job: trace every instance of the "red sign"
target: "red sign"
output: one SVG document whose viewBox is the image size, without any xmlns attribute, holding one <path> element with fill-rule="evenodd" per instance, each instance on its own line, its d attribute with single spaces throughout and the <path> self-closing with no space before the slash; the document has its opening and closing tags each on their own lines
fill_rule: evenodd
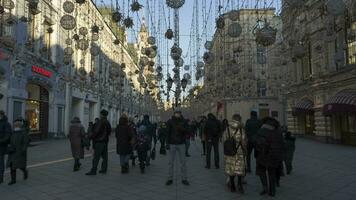
<svg viewBox="0 0 356 200">
<path fill-rule="evenodd" d="M 52 74 L 51 72 L 37 66 L 32 66 L 32 72 L 36 73 L 49 78 L 53 75 Z"/>
</svg>

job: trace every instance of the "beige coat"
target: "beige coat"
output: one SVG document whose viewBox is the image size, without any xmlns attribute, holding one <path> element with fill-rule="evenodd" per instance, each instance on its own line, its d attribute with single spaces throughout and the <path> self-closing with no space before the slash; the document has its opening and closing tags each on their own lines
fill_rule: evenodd
<svg viewBox="0 0 356 200">
<path fill-rule="evenodd" d="M 238 148 L 237 154 L 234 156 L 228 156 L 224 155 L 224 161 L 225 171 L 226 175 L 231 176 L 243 176 L 245 175 L 245 171 L 246 161 L 245 159 L 246 155 L 244 155 L 246 151 L 247 140 L 246 138 L 245 131 L 244 131 L 242 123 L 241 123 L 237 121 L 231 121 L 230 125 L 229 126 L 230 136 L 235 138 L 237 145 L 241 144 L 243 145 Z M 229 136 L 228 131 L 227 129 L 223 137 L 223 141 L 227 140 Z"/>
</svg>

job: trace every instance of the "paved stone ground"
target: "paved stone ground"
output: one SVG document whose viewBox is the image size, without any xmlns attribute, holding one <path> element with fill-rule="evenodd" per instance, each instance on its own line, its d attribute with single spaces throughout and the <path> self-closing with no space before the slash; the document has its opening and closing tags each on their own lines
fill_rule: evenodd
<svg viewBox="0 0 356 200">
<path fill-rule="evenodd" d="M 90 169 L 91 160 L 90 155 L 83 162 L 83 169 L 77 173 L 72 172 L 72 162 L 70 158 L 69 144 L 65 139 L 44 142 L 29 149 L 30 178 L 26 181 L 21 180 L 22 176 L 19 172 L 18 182 L 15 186 L 0 185 L 0 200 L 9 200 L 31 199 L 36 200 L 66 200 L 97 199 L 104 200 L 108 199 L 125 200 L 192 200 L 205 199 L 210 200 L 251 199 L 273 199 L 269 197 L 260 197 L 258 193 L 261 187 L 257 177 L 253 174 L 249 174 L 246 178 L 248 183 L 245 187 L 245 195 L 228 192 L 225 186 L 225 178 L 222 170 L 211 169 L 205 170 L 199 142 L 192 142 L 191 152 L 192 156 L 188 161 L 191 186 L 183 186 L 179 178 L 170 188 L 164 185 L 167 172 L 167 158 L 159 155 L 144 175 L 140 174 L 138 167 L 134 167 L 128 175 L 120 175 L 119 158 L 115 152 L 110 153 L 109 170 L 108 175 L 98 175 L 94 177 L 88 177 L 83 174 Z M 274 199 L 333 200 L 347 200 L 356 199 L 356 148 L 352 147 L 324 144 L 308 140 L 300 139 L 297 142 L 297 149 L 295 159 L 295 170 L 293 174 L 282 178 L 280 187 L 277 191 L 277 195 Z M 115 145 L 111 144 L 109 149 L 114 150 Z M 9 176 L 7 172 L 5 182 L 9 181 Z"/>
</svg>

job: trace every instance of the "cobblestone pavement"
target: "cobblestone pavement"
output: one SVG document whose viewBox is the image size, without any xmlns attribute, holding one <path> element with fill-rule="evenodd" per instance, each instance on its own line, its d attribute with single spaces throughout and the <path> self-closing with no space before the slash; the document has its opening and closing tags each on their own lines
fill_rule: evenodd
<svg viewBox="0 0 356 200">
<path fill-rule="evenodd" d="M 109 158 L 109 170 L 107 175 L 98 175 L 94 177 L 88 177 L 83 174 L 90 169 L 91 160 L 89 151 L 83 163 L 82 171 L 72 173 L 72 162 L 70 155 L 68 140 L 55 140 L 41 143 L 29 149 L 30 178 L 26 182 L 21 179 L 22 175 L 19 173 L 17 185 L 12 186 L 0 185 L 0 200 L 9 200 L 31 199 L 36 200 L 66 200 L 97 199 L 104 200 L 108 199 L 137 200 L 195 200 L 199 199 L 216 200 L 245 199 L 273 199 L 270 197 L 260 197 L 258 194 L 261 188 L 258 178 L 253 174 L 247 175 L 246 179 L 248 183 L 245 187 L 245 194 L 231 193 L 227 191 L 225 184 L 226 179 L 222 169 L 218 170 L 214 169 L 206 170 L 198 141 L 192 143 L 191 151 L 192 157 L 188 159 L 188 166 L 191 186 L 183 186 L 178 178 L 173 185 L 168 187 L 164 185 L 167 173 L 167 157 L 158 155 L 157 160 L 153 161 L 146 174 L 140 174 L 137 166 L 132 169 L 128 175 L 121 175 L 118 155 L 114 152 L 115 144 L 110 145 L 111 152 Z M 298 139 L 295 160 L 295 170 L 293 174 L 282 178 L 280 187 L 277 191 L 277 195 L 274 199 L 298 199 L 309 200 L 324 199 L 347 200 L 356 199 L 356 148 L 352 147 L 318 143 L 310 140 Z M 7 172 L 5 182 L 9 181 L 9 176 Z"/>
</svg>

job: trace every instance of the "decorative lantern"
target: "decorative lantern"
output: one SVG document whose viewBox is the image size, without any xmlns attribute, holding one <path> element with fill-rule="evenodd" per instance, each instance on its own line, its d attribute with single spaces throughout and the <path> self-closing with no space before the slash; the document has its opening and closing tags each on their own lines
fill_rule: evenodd
<svg viewBox="0 0 356 200">
<path fill-rule="evenodd" d="M 240 24 L 236 22 L 231 24 L 228 27 L 228 35 L 231 37 L 235 38 L 240 36 L 242 31 L 242 28 Z"/>
<path fill-rule="evenodd" d="M 216 20 L 216 27 L 219 29 L 223 29 L 225 26 L 225 20 L 223 16 L 219 16 Z"/>
<path fill-rule="evenodd" d="M 134 1 L 131 5 L 131 11 L 136 12 L 140 10 L 143 6 L 136 0 L 137 1 Z"/>
<path fill-rule="evenodd" d="M 168 39 L 172 39 L 174 35 L 173 30 L 172 29 L 168 29 L 165 34 L 165 37 Z"/>
<path fill-rule="evenodd" d="M 214 59 L 214 54 L 210 52 L 205 52 L 203 56 L 204 62 L 208 64 L 210 64 L 214 62 L 215 58 Z"/>
<path fill-rule="evenodd" d="M 76 26 L 76 20 L 73 16 L 69 15 L 66 15 L 62 16 L 62 17 L 60 21 L 60 23 L 63 28 L 63 29 L 67 30 L 71 30 L 75 28 Z"/>
<path fill-rule="evenodd" d="M 275 43 L 276 39 L 276 36 L 277 30 L 273 28 L 266 22 L 263 28 L 258 28 L 256 31 L 256 42 L 261 45 L 265 46 L 269 46 Z"/>
<path fill-rule="evenodd" d="M 83 36 L 86 36 L 88 33 L 88 29 L 85 27 L 81 27 L 79 30 L 79 34 Z"/>
<path fill-rule="evenodd" d="M 124 19 L 123 24 L 124 24 L 126 28 L 132 28 L 134 24 L 132 18 L 128 17 Z"/>
<path fill-rule="evenodd" d="M 91 32 L 97 34 L 99 33 L 99 28 L 96 24 L 91 27 Z"/>
<path fill-rule="evenodd" d="M 185 1 L 186 0 L 166 0 L 166 2 L 167 6 L 174 9 L 178 9 L 184 5 Z"/>
<path fill-rule="evenodd" d="M 65 1 L 63 4 L 63 10 L 67 13 L 72 13 L 74 11 L 75 7 L 75 5 L 70 1 Z"/>
<path fill-rule="evenodd" d="M 148 37 L 147 41 L 149 45 L 154 45 L 156 42 L 156 38 L 152 36 Z"/>
<path fill-rule="evenodd" d="M 336 16 L 344 15 L 346 10 L 346 6 L 343 0 L 327 0 L 327 2 L 325 4 L 328 12 L 333 15 Z"/>
<path fill-rule="evenodd" d="M 84 39 L 79 39 L 81 40 L 78 40 L 77 44 L 77 48 L 84 51 L 85 50 L 87 50 L 89 46 L 89 44 L 88 40 Z"/>
<path fill-rule="evenodd" d="M 239 18 L 239 11 L 235 10 L 231 11 L 228 15 L 229 19 L 233 21 L 237 21 Z"/>
<path fill-rule="evenodd" d="M 116 23 L 120 22 L 122 18 L 122 14 L 118 11 L 116 11 L 112 13 L 112 20 Z"/>
</svg>

